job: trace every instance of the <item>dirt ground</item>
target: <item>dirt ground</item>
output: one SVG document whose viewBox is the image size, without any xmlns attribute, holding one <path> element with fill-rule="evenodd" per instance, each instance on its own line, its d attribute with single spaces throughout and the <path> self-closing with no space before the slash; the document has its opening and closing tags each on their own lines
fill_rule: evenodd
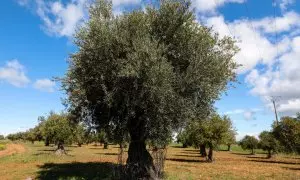
<svg viewBox="0 0 300 180">
<path fill-rule="evenodd" d="M 102 179 L 110 180 L 117 166 L 118 156 L 119 151 L 118 146 L 109 145 L 109 149 L 103 149 L 103 146 L 85 145 L 82 147 L 71 146 L 66 148 L 68 155 L 62 156 L 57 156 L 54 154 L 55 146 L 49 147 L 45 147 L 43 143 L 39 143 L 31 144 L 29 143 L 24 145 L 16 144 L 9 145 L 5 151 L 0 153 L 7 155 L 0 157 L 0 180 L 13 180 L 36 179 L 46 180 L 67 179 L 77 180 Z M 192 148 L 171 147 L 167 148 L 167 155 L 165 163 L 165 179 L 170 180 L 232 180 L 272 180 L 300 180 L 300 156 L 278 155 L 271 159 L 266 159 L 266 154 L 251 155 L 247 152 L 231 151 L 233 152 L 223 151 L 215 152 L 215 163 L 207 163 L 199 154 L 199 150 Z M 123 159 L 126 160 L 126 151 Z M 7 154 L 15 154 L 10 156 Z"/>
<path fill-rule="evenodd" d="M 20 144 L 8 144 L 7 143 L 6 148 L 7 149 L 0 151 L 0 157 L 2 157 L 18 153 L 22 153 L 26 151 L 24 150 L 26 150 L 24 146 Z"/>
</svg>

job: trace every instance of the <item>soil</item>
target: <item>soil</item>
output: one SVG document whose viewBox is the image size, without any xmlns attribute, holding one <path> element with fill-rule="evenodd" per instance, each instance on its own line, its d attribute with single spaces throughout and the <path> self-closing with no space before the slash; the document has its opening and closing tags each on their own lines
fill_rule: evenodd
<svg viewBox="0 0 300 180">
<path fill-rule="evenodd" d="M 19 144 L 8 144 L 7 143 L 6 148 L 7 149 L 0 151 L 0 157 L 6 156 L 18 153 L 22 153 L 26 151 L 25 147 L 23 145 Z"/>
</svg>

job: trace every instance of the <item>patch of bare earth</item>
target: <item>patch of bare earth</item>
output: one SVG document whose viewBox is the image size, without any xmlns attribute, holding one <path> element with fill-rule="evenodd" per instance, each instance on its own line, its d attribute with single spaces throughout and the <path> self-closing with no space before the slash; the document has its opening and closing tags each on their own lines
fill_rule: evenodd
<svg viewBox="0 0 300 180">
<path fill-rule="evenodd" d="M 7 144 L 6 147 L 6 149 L 2 151 L 0 151 L 0 157 L 2 157 L 18 153 L 22 153 L 25 152 L 25 147 L 23 145 L 19 144 Z"/>
</svg>

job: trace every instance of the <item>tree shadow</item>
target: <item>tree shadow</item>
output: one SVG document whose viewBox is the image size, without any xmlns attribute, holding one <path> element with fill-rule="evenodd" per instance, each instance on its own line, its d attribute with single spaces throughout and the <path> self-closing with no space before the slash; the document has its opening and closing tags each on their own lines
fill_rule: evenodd
<svg viewBox="0 0 300 180">
<path fill-rule="evenodd" d="M 91 147 L 93 148 L 88 148 L 91 149 L 95 149 L 93 150 L 97 149 L 95 150 L 101 150 L 99 149 L 104 150 L 104 148 L 103 147 L 95 148 Z"/>
<path fill-rule="evenodd" d="M 260 160 L 252 159 L 248 161 L 257 162 L 265 163 L 280 164 L 286 164 L 295 165 L 299 165 L 300 163 L 294 162 L 289 162 L 281 161 L 267 160 Z"/>
<path fill-rule="evenodd" d="M 243 153 L 239 153 L 231 152 L 231 154 L 245 156 L 250 155 L 252 154 L 246 153 L 247 154 Z"/>
<path fill-rule="evenodd" d="M 196 149 L 194 150 L 186 149 L 182 151 L 189 152 L 200 152 L 200 150 Z"/>
<path fill-rule="evenodd" d="M 208 161 L 203 160 L 189 159 L 182 159 L 172 158 L 168 158 L 165 160 L 180 162 L 194 162 L 205 163 Z"/>
<path fill-rule="evenodd" d="M 168 147 L 175 148 L 180 148 L 184 149 L 184 147 L 180 146 L 172 145 Z"/>
<path fill-rule="evenodd" d="M 200 153 L 199 155 L 182 155 L 178 154 L 180 155 L 176 154 L 172 156 L 188 157 L 201 157 Z"/>
<path fill-rule="evenodd" d="M 38 173 L 38 175 L 37 179 L 44 180 L 65 179 L 91 179 L 95 180 L 106 179 L 117 179 L 112 176 L 114 175 L 116 171 L 118 166 L 117 164 L 110 163 L 92 162 L 82 163 L 76 162 L 72 162 L 74 163 L 67 163 L 59 164 L 51 163 L 47 163 L 41 166 L 39 166 L 40 170 Z"/>
<path fill-rule="evenodd" d="M 57 150 L 55 149 L 40 149 L 42 150 L 38 150 L 36 151 L 43 152 L 54 152 Z M 67 149 L 64 150 L 67 152 L 69 152 L 73 150 Z"/>
<path fill-rule="evenodd" d="M 300 169 L 300 168 L 288 167 L 281 167 L 288 170 L 292 170 L 299 171 Z"/>
<path fill-rule="evenodd" d="M 94 154 L 107 155 L 120 155 L 117 153 L 96 153 Z"/>
<path fill-rule="evenodd" d="M 192 155 L 200 155 L 200 153 L 198 152 L 180 152 L 181 154 Z"/>
<path fill-rule="evenodd" d="M 262 157 L 252 156 L 247 156 L 247 158 L 256 159 L 270 159 L 266 157 Z"/>
</svg>

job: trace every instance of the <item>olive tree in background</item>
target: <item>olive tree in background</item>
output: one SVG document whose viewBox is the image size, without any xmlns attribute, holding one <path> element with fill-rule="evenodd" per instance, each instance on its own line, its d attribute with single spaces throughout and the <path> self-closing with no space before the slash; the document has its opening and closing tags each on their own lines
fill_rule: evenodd
<svg viewBox="0 0 300 180">
<path fill-rule="evenodd" d="M 247 150 L 251 150 L 251 154 L 254 155 L 255 153 L 255 149 L 259 148 L 258 147 L 258 144 L 259 142 L 257 138 L 253 136 L 246 135 L 239 143 L 241 145 L 242 149 Z"/>
<path fill-rule="evenodd" d="M 268 152 L 268 154 L 267 158 L 271 158 L 273 154 L 274 154 L 279 151 L 280 145 L 278 140 L 277 140 L 272 132 L 264 131 L 260 133 L 259 138 L 260 139 L 259 143 L 259 147 L 264 150 Z"/>
<path fill-rule="evenodd" d="M 60 155 L 61 154 L 66 154 L 64 146 L 66 144 L 71 144 L 73 139 L 73 130 L 74 130 L 70 124 L 70 122 L 68 119 L 66 114 L 60 113 L 62 114 L 56 114 L 58 113 L 51 112 L 44 123 L 43 131 L 45 139 L 47 139 L 49 142 L 53 143 L 58 146 L 57 147 L 56 154 Z"/>
<path fill-rule="evenodd" d="M 112 133 L 119 135 L 114 137 L 116 141 L 122 141 L 123 135 L 130 134 L 130 139 L 127 162 L 126 179 L 157 179 L 156 175 L 153 160 L 146 148 L 145 140 L 167 142 L 170 138 L 173 130 L 185 125 L 189 119 L 200 116 L 207 116 L 213 108 L 214 103 L 227 88 L 229 82 L 235 80 L 235 70 L 237 66 L 232 59 L 238 50 L 231 38 L 226 37 L 221 39 L 209 29 L 198 24 L 194 13 L 191 9 L 190 1 L 180 0 L 182 1 L 163 1 L 158 8 L 147 7 L 146 10 L 138 10 L 115 17 L 112 12 L 112 4 L 105 1 L 97 1 L 90 9 L 90 18 L 78 31 L 75 36 L 75 42 L 78 47 L 78 51 L 71 55 L 68 70 L 62 82 L 68 96 L 66 103 L 71 114 L 80 115 L 82 120 L 94 123 L 105 129 L 109 128 Z"/>
<path fill-rule="evenodd" d="M 275 124 L 273 126 L 273 133 L 276 139 L 279 141 L 283 148 L 282 150 L 287 153 L 296 153 L 300 154 L 300 117 L 299 112 L 296 117 L 297 118 L 285 116 L 287 117 L 282 117 L 278 124 L 279 125 Z"/>
</svg>

